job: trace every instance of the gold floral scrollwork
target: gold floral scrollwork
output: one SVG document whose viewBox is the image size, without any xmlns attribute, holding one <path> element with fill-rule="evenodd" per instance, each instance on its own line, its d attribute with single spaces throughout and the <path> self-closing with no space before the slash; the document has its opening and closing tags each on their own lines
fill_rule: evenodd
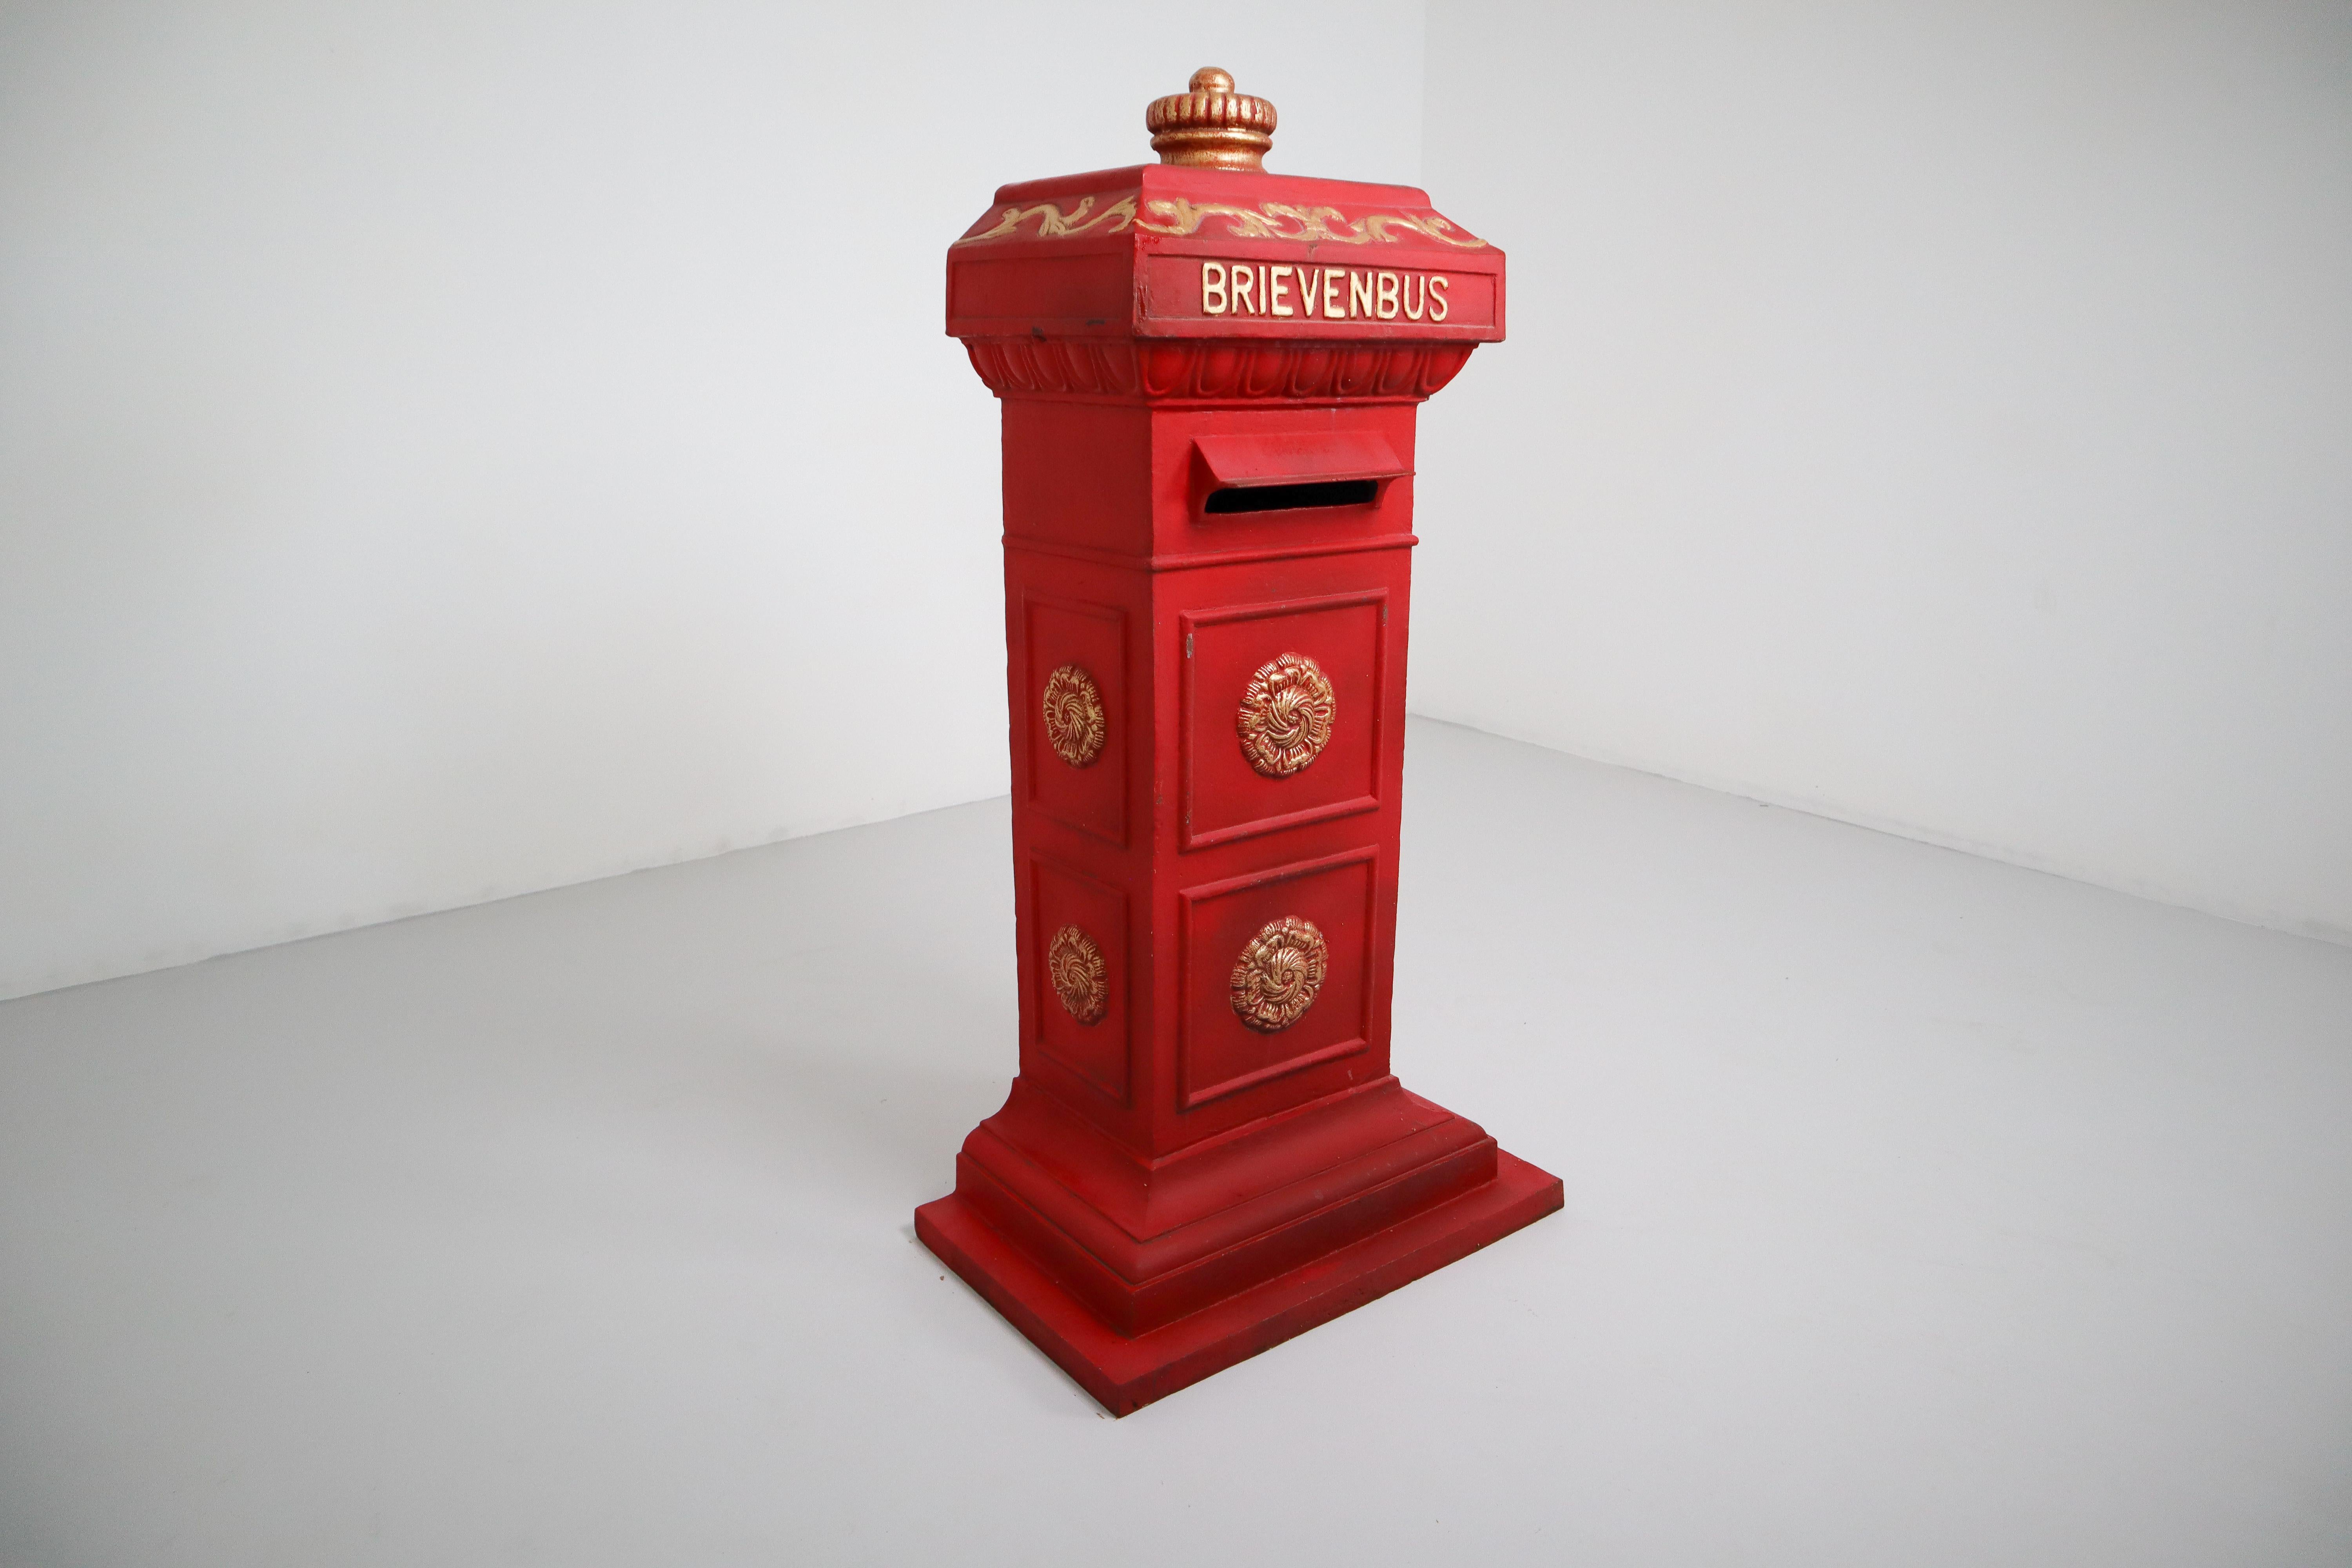
<svg viewBox="0 0 2352 1568">
<path fill-rule="evenodd" d="M 1313 923 L 1298 917 L 1284 917 L 1265 925 L 1243 951 L 1233 970 L 1230 985 L 1232 1006 L 1245 1026 L 1265 1033 L 1279 1032 L 1297 1022 L 1312 1005 L 1328 973 L 1328 954 L 1325 938 Z"/>
<path fill-rule="evenodd" d="M 1004 207 L 952 244 L 957 247 L 1018 238 L 1056 239 L 1116 235 L 1132 228 L 1163 236 L 1191 236 L 1214 217 L 1230 238 L 1289 240 L 1357 246 L 1399 243 L 1405 232 L 1458 249 L 1487 248 L 1487 243 L 1436 214 L 1370 213 L 1351 223 L 1339 208 L 1266 202 L 1254 207 L 1215 202 L 1195 203 L 1184 198 L 1157 198 L 1143 204 L 1139 216 L 1136 195 L 1118 196 L 1097 211 L 1097 195 L 1082 196 L 1067 211 L 1053 201 Z"/>
<path fill-rule="evenodd" d="M 1245 239 L 1275 239 L 1359 245 L 1400 243 L 1399 231 L 1412 232 L 1457 249 L 1487 248 L 1486 242 L 1467 233 L 1439 215 L 1370 214 L 1351 224 L 1337 207 L 1299 207 L 1269 201 L 1253 208 L 1221 203 L 1194 203 L 1180 197 L 1155 199 L 1144 205 L 1143 215 L 1133 219 L 1137 229 L 1169 236 L 1192 236 L 1210 218 L 1221 218 L 1227 236 Z"/>
<path fill-rule="evenodd" d="M 1043 721 L 1047 741 L 1055 753 L 1072 767 L 1084 768 L 1097 760 L 1107 738 L 1107 718 L 1098 689 L 1087 671 L 1076 665 L 1063 665 L 1053 671 L 1045 684 L 1043 698 Z"/>
<path fill-rule="evenodd" d="M 1067 214 L 1051 201 L 1025 207 L 1017 205 L 1006 207 L 991 227 L 968 235 L 953 242 L 956 247 L 1018 237 L 1022 226 L 1031 219 L 1036 220 L 1035 238 L 1076 237 L 1091 234 L 1112 235 L 1125 231 L 1134 220 L 1137 206 L 1133 195 L 1120 197 L 1097 213 L 1092 210 L 1097 196 L 1083 196 Z"/>
<path fill-rule="evenodd" d="M 1052 937 L 1046 954 L 1046 970 L 1060 1005 L 1081 1026 L 1091 1026 L 1105 1016 L 1108 996 L 1107 966 L 1098 946 L 1076 925 L 1064 925 Z"/>
<path fill-rule="evenodd" d="M 1286 653 L 1258 668 L 1251 678 L 1236 717 L 1241 745 L 1254 769 L 1263 776 L 1278 778 L 1296 773 L 1311 763 L 1331 738 L 1336 716 L 1336 699 L 1331 683 L 1312 658 Z"/>
</svg>

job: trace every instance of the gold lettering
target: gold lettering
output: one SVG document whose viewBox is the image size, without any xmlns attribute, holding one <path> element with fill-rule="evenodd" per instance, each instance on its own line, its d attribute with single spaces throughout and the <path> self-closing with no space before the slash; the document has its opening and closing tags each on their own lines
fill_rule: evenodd
<svg viewBox="0 0 2352 1568">
<path fill-rule="evenodd" d="M 1321 298 L 1317 275 L 1312 268 L 1293 268 L 1301 282 L 1301 304 L 1305 316 L 1313 317 L 1318 314 Z"/>
<path fill-rule="evenodd" d="M 1202 264 L 1202 296 L 1204 314 L 1216 315 L 1226 313 L 1228 307 L 1225 268 L 1222 263 L 1204 260 Z"/>
<path fill-rule="evenodd" d="M 1428 287 L 1430 293 L 1430 318 L 1433 322 L 1442 322 L 1447 319 L 1448 310 L 1445 293 L 1450 286 L 1449 279 L 1442 275 L 1431 276 Z"/>
<path fill-rule="evenodd" d="M 1377 274 L 1375 313 L 1380 320 L 1394 319 L 1398 312 L 1400 280 L 1396 273 L 1382 271 Z"/>
<path fill-rule="evenodd" d="M 1279 317 L 1288 317 L 1295 314 L 1294 309 L 1286 302 L 1289 274 L 1292 269 L 1286 266 L 1276 266 L 1272 270 L 1269 306 L 1271 314 Z"/>
<path fill-rule="evenodd" d="M 1232 311 L 1238 314 L 1256 314 L 1255 279 L 1254 270 L 1246 265 L 1237 265 L 1232 269 L 1230 289 Z"/>
<path fill-rule="evenodd" d="M 1422 319 L 1426 308 L 1427 295 L 1427 279 L 1424 274 L 1421 279 L 1423 285 L 1420 297 L 1417 301 L 1413 289 L 1416 275 L 1407 274 L 1404 279 L 1403 294 L 1403 309 L 1408 319 L 1418 321 Z"/>
<path fill-rule="evenodd" d="M 1322 272 L 1321 288 L 1327 319 L 1340 319 L 1346 315 L 1346 306 L 1340 296 L 1339 286 L 1343 272 L 1341 268 L 1325 268 Z"/>
<path fill-rule="evenodd" d="M 1372 313 L 1374 295 L 1373 279 L 1371 273 L 1352 270 L 1349 271 L 1349 315 L 1358 318 L 1369 316 Z"/>
</svg>

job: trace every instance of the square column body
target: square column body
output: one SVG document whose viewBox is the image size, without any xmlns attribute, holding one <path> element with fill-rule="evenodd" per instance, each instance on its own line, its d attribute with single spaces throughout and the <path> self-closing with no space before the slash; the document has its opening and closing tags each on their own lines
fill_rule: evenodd
<svg viewBox="0 0 2352 1568">
<path fill-rule="evenodd" d="M 1416 407 L 1503 331 L 1504 256 L 1403 188 L 1165 163 L 1011 185 L 948 254 L 948 326 L 1003 406 L 1006 610 L 1020 1001 L 1019 1073 L 1005 1106 L 966 1140 L 953 1194 L 917 1211 L 919 1237 L 1108 1408 L 1121 1415 L 1410 1280 L 1561 1206 L 1559 1182 L 1504 1152 L 1476 1124 L 1405 1091 L 1390 1065 Z"/>
</svg>

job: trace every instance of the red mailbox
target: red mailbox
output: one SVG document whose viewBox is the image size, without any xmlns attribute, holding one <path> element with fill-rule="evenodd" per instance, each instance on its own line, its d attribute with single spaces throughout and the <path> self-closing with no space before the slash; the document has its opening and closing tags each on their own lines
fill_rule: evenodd
<svg viewBox="0 0 2352 1568">
<path fill-rule="evenodd" d="M 965 1141 L 953 1194 L 916 1211 L 919 1237 L 1105 1405 L 1122 1415 L 1446 1264 L 1561 1206 L 1560 1182 L 1505 1152 L 1480 1127 L 1406 1090 L 1391 1073 L 1390 1037 L 1416 408 L 1504 329 L 1504 256 L 1433 211 L 1421 190 L 1266 174 L 1274 108 L 1207 69 L 1146 113 L 1161 163 L 1011 185 L 948 254 L 948 327 L 1002 404 L 1006 603 L 1020 1002 L 1019 1072 L 1005 1105 Z"/>
</svg>

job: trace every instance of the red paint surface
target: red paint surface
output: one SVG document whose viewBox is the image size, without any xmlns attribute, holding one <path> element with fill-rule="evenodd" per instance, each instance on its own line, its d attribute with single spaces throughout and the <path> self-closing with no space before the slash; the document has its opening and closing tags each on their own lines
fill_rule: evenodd
<svg viewBox="0 0 2352 1568">
<path fill-rule="evenodd" d="M 1428 1272 L 1561 1206 L 1559 1182 L 1501 1152 L 1479 1126 L 1406 1092 L 1391 1072 L 1390 1039 L 1416 405 L 1459 370 L 1474 343 L 1501 337 L 1502 253 L 1416 237 L 1360 244 L 1252 237 L 1213 216 L 1181 237 L 1139 229 L 1042 236 L 1034 218 L 1009 237 L 961 243 L 949 254 L 950 326 L 1003 402 L 1007 627 L 1020 1009 L 1019 1073 L 1006 1105 L 965 1141 L 953 1194 L 917 1210 L 918 1236 L 1108 1408 L 1122 1415 Z M 1335 212 L 1334 231 L 1362 233 L 1365 214 L 1430 215 L 1414 189 L 1152 166 L 1006 187 L 974 232 L 1042 202 L 1073 223 L 1126 199 Z M 1238 320 L 1200 314 L 1200 258 L 1249 266 L 1412 269 L 1456 278 L 1448 321 Z M 1243 752 L 1234 720 L 1252 672 L 1281 653 L 1310 657 L 1330 679 L 1338 702 L 1333 738 L 1309 766 L 1283 779 L 1261 776 Z M 1328 944 L 1328 977 L 1303 1018 L 1272 1035 L 1244 1026 L 1227 999 L 1234 961 L 1263 925 L 1286 915 L 1311 920 Z M 1094 677 L 1108 721 L 1102 754 L 1073 768 L 1046 743 L 1039 708 L 1047 675 L 1075 662 Z M 1109 996 L 1100 1021 L 1080 1025 L 1057 1002 L 1043 959 L 1061 925 L 1076 923 L 1102 948 Z M 1370 501 L 1266 511 L 1207 512 L 1218 487 L 1374 480 Z"/>
</svg>

